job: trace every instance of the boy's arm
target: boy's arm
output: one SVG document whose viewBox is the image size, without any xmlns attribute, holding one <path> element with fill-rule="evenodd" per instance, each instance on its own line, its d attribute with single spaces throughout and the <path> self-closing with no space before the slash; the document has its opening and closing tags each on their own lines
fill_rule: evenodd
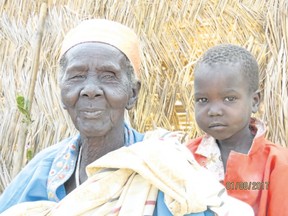
<svg viewBox="0 0 288 216">
<path fill-rule="evenodd" d="M 279 163 L 271 173 L 268 192 L 268 204 L 267 215 L 288 215 L 288 182 L 287 184 L 288 176 L 288 164 L 282 163 L 280 165 Z"/>
</svg>

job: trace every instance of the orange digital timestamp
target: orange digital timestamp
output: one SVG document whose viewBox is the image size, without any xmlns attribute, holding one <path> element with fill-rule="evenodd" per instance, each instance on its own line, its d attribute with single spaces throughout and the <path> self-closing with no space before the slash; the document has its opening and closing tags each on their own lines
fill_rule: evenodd
<svg viewBox="0 0 288 216">
<path fill-rule="evenodd" d="M 269 184 L 269 182 L 243 182 L 245 181 L 237 182 L 231 182 L 227 181 L 225 186 L 227 190 L 268 190 Z"/>
</svg>

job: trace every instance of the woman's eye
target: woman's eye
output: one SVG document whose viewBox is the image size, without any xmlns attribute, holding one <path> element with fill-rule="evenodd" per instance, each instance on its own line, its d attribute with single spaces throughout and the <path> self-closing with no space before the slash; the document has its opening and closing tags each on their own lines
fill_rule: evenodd
<svg viewBox="0 0 288 216">
<path fill-rule="evenodd" d="M 86 76 L 82 74 L 70 74 L 70 76 L 69 74 L 65 80 L 70 81 L 75 81 L 82 80 L 86 78 Z"/>
<path fill-rule="evenodd" d="M 75 76 L 75 78 L 85 78 L 85 76 L 83 75 L 79 75 Z"/>
<path fill-rule="evenodd" d="M 106 72 L 108 73 L 103 73 L 102 78 L 104 80 L 114 80 L 116 78 L 114 73 L 112 72 Z"/>
<path fill-rule="evenodd" d="M 225 97 L 225 99 L 224 100 L 228 102 L 231 102 L 236 100 L 236 97 L 232 96 L 228 96 L 230 97 Z"/>
<path fill-rule="evenodd" d="M 80 75 L 75 75 L 70 77 L 71 80 L 84 79 L 85 77 L 85 75 L 81 75 L 79 74 Z"/>
<path fill-rule="evenodd" d="M 113 78 L 115 76 L 109 75 L 104 75 L 103 78 Z"/>
</svg>

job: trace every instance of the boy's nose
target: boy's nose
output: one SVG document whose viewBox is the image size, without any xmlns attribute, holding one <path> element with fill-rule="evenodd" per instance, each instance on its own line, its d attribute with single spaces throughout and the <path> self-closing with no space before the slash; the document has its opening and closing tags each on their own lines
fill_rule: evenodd
<svg viewBox="0 0 288 216">
<path fill-rule="evenodd" d="M 209 116 L 221 116 L 223 115 L 223 111 L 221 107 L 222 106 L 220 106 L 216 104 L 212 104 L 209 108 L 208 113 Z"/>
</svg>

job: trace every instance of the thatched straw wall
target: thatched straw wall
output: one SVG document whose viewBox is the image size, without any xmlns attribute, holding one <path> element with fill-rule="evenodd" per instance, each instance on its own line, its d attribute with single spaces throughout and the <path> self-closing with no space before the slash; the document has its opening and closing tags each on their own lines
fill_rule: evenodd
<svg viewBox="0 0 288 216">
<path fill-rule="evenodd" d="M 57 82 L 57 62 L 61 41 L 66 31 L 83 19 L 95 17 L 106 18 L 122 22 L 133 28 L 141 38 L 143 50 L 142 81 L 142 91 L 136 109 L 130 112 L 131 122 L 136 129 L 144 131 L 156 126 L 163 127 L 173 130 L 181 129 L 186 131 L 190 137 L 195 137 L 201 133 L 195 124 L 193 112 L 193 67 L 199 56 L 209 47 L 216 44 L 229 42 L 244 46 L 254 54 L 259 62 L 261 70 L 261 84 L 263 99 L 261 110 L 257 116 L 267 123 L 268 130 L 267 137 L 273 141 L 285 146 L 288 139 L 288 100 L 287 96 L 288 80 L 288 67 L 287 63 L 288 47 L 288 5 L 286 0 L 244 0 L 240 1 L 228 0 L 156 0 L 116 0 L 112 1 L 106 0 L 54 0 L 48 1 L 48 13 L 45 21 L 39 67 L 31 113 L 32 123 L 28 124 L 22 123 L 23 116 L 17 108 L 16 95 L 23 95 L 26 99 L 31 81 L 37 28 L 39 17 L 41 1 L 35 0 L 26 1 L 12 0 L 6 1 L 0 0 L 0 65 L 1 69 L 0 78 L 0 192 L 10 180 L 13 152 L 22 132 L 27 130 L 26 147 L 36 152 L 76 132 L 68 117 L 61 107 Z"/>
</svg>

